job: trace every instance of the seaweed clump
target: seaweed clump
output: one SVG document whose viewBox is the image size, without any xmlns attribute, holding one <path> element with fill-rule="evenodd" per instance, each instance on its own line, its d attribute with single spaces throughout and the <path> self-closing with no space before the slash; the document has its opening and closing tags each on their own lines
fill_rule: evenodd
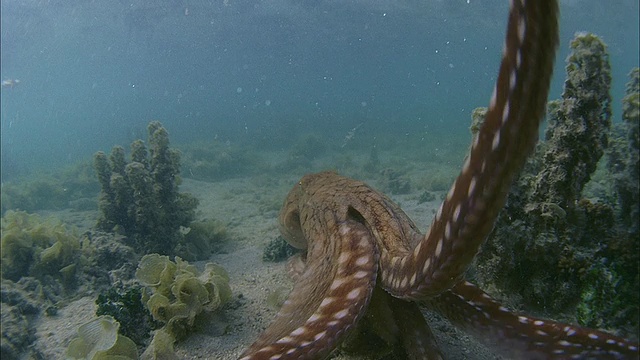
<svg viewBox="0 0 640 360">
<path fill-rule="evenodd" d="M 176 246 L 182 238 L 180 231 L 181 226 L 187 227 L 194 218 L 198 201 L 191 194 L 178 192 L 180 167 L 180 153 L 169 146 L 168 133 L 160 122 L 155 121 L 148 124 L 148 149 L 142 140 L 136 140 L 131 145 L 131 162 L 126 162 L 124 149 L 119 146 L 114 146 L 109 157 L 103 152 L 95 153 L 94 163 L 101 189 L 99 207 L 102 214 L 97 227 L 105 231 L 120 232 L 127 236 L 129 243 L 136 251 L 144 253 L 155 252 L 163 254 L 173 254 Z"/>
<path fill-rule="evenodd" d="M 608 135 L 611 127 L 610 68 L 606 46 L 596 35 L 579 33 L 571 43 L 572 52 L 567 60 L 567 78 L 561 100 L 549 103 L 549 123 L 543 143 L 539 144 L 535 155 L 528 161 L 522 174 L 513 186 L 494 230 L 478 258 L 477 278 L 485 287 L 499 289 L 503 296 L 516 297 L 506 300 L 524 304 L 530 311 L 557 314 L 569 313 L 571 318 L 586 326 L 621 329 L 627 336 L 637 332 L 638 302 L 637 286 L 638 276 L 638 239 L 631 240 L 615 204 L 585 198 L 583 192 L 609 144 Z"/>
<path fill-rule="evenodd" d="M 9 210 L 20 210 L 31 212 L 38 210 L 72 208 L 76 210 L 95 210 L 97 206 L 95 199 L 95 193 L 100 190 L 90 163 L 79 163 L 59 173 L 48 175 L 40 174 L 24 179 L 16 179 L 8 182 L 4 181 L 0 190 L 1 199 L 0 206 L 2 215 Z"/>
<path fill-rule="evenodd" d="M 194 221 L 190 223 L 189 227 L 181 227 L 180 231 L 182 235 L 182 241 L 176 245 L 174 254 L 190 261 L 197 260 L 208 260 L 213 253 L 220 252 L 227 241 L 229 237 L 225 224 L 218 220 L 214 219 L 208 219 L 201 221 Z"/>
<path fill-rule="evenodd" d="M 2 359 L 18 359 L 28 354 L 37 359 L 39 355 L 31 344 L 36 339 L 33 321 L 42 313 L 49 315 L 55 314 L 57 303 L 78 288 L 80 271 L 86 264 L 86 242 L 81 240 L 73 230 L 69 230 L 63 223 L 54 218 L 43 219 L 38 215 L 9 210 L 1 219 L 1 250 L 0 273 L 2 280 L 0 303 L 2 318 L 0 355 Z"/>
<path fill-rule="evenodd" d="M 68 346 L 66 354 L 66 359 L 89 360 L 134 360 L 138 359 L 138 353 L 136 345 L 132 340 L 120 334 L 119 331 L 120 324 L 111 316 L 105 315 L 96 318 L 80 326 L 77 332 L 78 336 L 73 339 Z"/>
<path fill-rule="evenodd" d="M 68 288 L 74 285 L 75 276 L 78 264 L 82 264 L 84 259 L 81 249 L 81 242 L 75 231 L 67 229 L 66 225 L 54 218 L 44 219 L 35 214 L 29 214 L 25 212 L 8 210 L 1 220 L 1 260 L 0 273 L 2 278 L 17 281 L 24 277 L 32 277 L 48 283 L 57 282 Z"/>
<path fill-rule="evenodd" d="M 171 354 L 174 342 L 186 336 L 194 327 L 197 320 L 203 318 L 203 314 L 209 314 L 218 309 L 231 299 L 231 290 L 228 283 L 229 279 L 227 272 L 221 267 L 212 263 L 207 263 L 203 272 L 198 271 L 196 267 L 176 256 L 174 263 L 169 257 L 156 254 L 149 254 L 142 258 L 136 272 L 137 279 L 146 286 L 142 295 L 142 301 L 151 313 L 155 320 L 166 325 L 162 328 L 156 331 L 153 339 L 142 358 L 172 358 Z"/>
</svg>

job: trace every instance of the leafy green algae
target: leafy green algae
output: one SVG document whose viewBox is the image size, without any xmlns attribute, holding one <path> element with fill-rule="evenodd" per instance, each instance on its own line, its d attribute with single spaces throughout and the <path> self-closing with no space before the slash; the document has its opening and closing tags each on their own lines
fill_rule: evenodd
<svg viewBox="0 0 640 360">
<path fill-rule="evenodd" d="M 173 345 L 176 340 L 184 337 L 193 329 L 195 321 L 201 314 L 214 312 L 231 299 L 231 291 L 227 272 L 221 267 L 213 263 L 207 263 L 202 273 L 193 265 L 175 256 L 175 263 L 166 256 L 155 254 L 149 254 L 142 258 L 136 272 L 136 278 L 146 286 L 142 296 L 142 301 L 148 308 L 155 320 L 159 321 L 165 324 L 163 328 L 156 331 L 150 347 L 145 352 L 145 358 L 158 358 L 159 354 L 171 354 Z"/>
<path fill-rule="evenodd" d="M 1 220 L 2 233 L 1 238 L 1 274 L 3 278 L 17 281 L 24 276 L 32 276 L 39 279 L 47 275 L 51 275 L 63 281 L 63 284 L 70 285 L 75 271 L 75 266 L 81 259 L 81 242 L 75 231 L 69 229 L 60 221 L 54 218 L 44 219 L 37 215 L 24 212 L 8 210 Z"/>
</svg>

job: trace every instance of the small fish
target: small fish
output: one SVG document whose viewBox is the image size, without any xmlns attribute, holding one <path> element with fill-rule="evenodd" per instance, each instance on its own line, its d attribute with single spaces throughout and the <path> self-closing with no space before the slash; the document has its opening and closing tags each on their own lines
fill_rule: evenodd
<svg viewBox="0 0 640 360">
<path fill-rule="evenodd" d="M 6 80 L 2 80 L 2 88 L 10 88 L 12 89 L 20 83 L 20 80 L 16 79 L 4 79 Z"/>
</svg>

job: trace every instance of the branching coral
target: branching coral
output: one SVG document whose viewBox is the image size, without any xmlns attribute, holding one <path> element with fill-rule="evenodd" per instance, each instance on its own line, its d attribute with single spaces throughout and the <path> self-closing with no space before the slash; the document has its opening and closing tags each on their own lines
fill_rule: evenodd
<svg viewBox="0 0 640 360">
<path fill-rule="evenodd" d="M 180 165 L 180 155 L 178 151 L 169 147 L 168 131 L 158 122 L 151 122 L 148 127 L 148 149 L 141 140 L 134 141 L 131 146 L 131 161 L 127 163 L 124 149 L 118 145 L 114 147 L 109 158 L 103 151 L 95 154 L 94 163 L 98 178 L 102 188 L 99 205 L 102 215 L 97 227 L 107 231 L 122 231 L 129 239 L 131 244 L 137 251 L 145 253 L 154 252 L 165 254 L 173 254 L 176 246 L 182 238 L 180 226 L 188 227 L 195 216 L 197 200 L 189 194 L 178 192 Z"/>
</svg>

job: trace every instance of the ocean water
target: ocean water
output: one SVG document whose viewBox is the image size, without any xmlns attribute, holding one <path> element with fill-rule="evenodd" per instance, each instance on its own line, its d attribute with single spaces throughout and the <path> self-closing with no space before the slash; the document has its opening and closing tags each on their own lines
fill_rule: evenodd
<svg viewBox="0 0 640 360">
<path fill-rule="evenodd" d="M 1 79 L 7 83 L 0 92 L 2 211 L 20 209 L 46 216 L 51 214 L 94 241 L 99 188 L 91 164 L 96 151 L 109 151 L 116 143 L 127 148 L 134 139 L 147 139 L 147 123 L 158 119 L 169 132 L 171 144 L 182 151 L 182 190 L 196 195 L 200 202 L 196 220 L 214 219 L 223 224 L 233 240 L 210 258 L 228 269 L 235 302 L 224 314 L 235 321 L 233 331 L 200 331 L 177 347 L 183 358 L 235 359 L 273 319 L 276 309 L 265 309 L 268 297 L 291 288 L 283 263 L 260 262 L 266 244 L 278 236 L 276 221 L 284 197 L 298 178 L 308 172 L 331 168 L 369 182 L 391 196 L 424 231 L 460 167 L 469 143 L 471 113 L 476 107 L 487 106 L 495 81 L 503 44 L 508 0 L 339 0 L 335 1 L 243 0 L 48 0 L 2 0 L 0 11 Z M 576 32 L 593 32 L 608 45 L 612 75 L 613 120 L 618 123 L 629 70 L 639 65 L 639 0 L 561 0 L 560 45 L 549 99 L 561 97 L 570 42 Z M 16 349 L 50 358 L 60 358 L 78 326 L 94 316 L 93 299 L 106 285 L 88 276 L 63 299 L 42 299 L 39 321 L 23 325 L 37 334 Z M 445 349 L 451 359 L 488 359 L 447 325 L 437 321 L 434 328 Z M 611 331 L 637 340 L 637 317 L 614 314 L 625 320 L 611 325 Z M 505 303 L 514 308 L 537 311 L 536 315 L 547 316 L 553 312 L 544 305 Z M 411 181 L 411 191 L 404 192 L 396 177 Z M 575 323 L 574 313 L 565 314 L 563 319 Z M 110 234 L 111 243 L 127 242 Z M 589 190 L 603 195 L 603 186 Z M 58 315 L 48 317 L 51 304 Z M 599 185 L 610 180 L 599 174 Z M 390 167 L 383 176 L 379 164 Z M 24 329 L 7 334 L 27 334 Z"/>
<path fill-rule="evenodd" d="M 495 0 L 409 1 L 256 1 L 234 0 L 198 1 L 53 1 L 3 0 L 1 12 L 1 78 L 21 80 L 14 88 L 3 87 L 1 95 L 2 181 L 44 169 L 55 169 L 90 158 L 94 152 L 144 136 L 149 120 L 162 120 L 175 143 L 217 140 L 260 148 L 286 148 L 299 134 L 314 133 L 338 145 L 354 128 L 361 141 L 372 143 L 377 136 L 398 135 L 399 142 L 408 134 L 423 134 L 467 139 L 471 109 L 488 104 L 500 57 L 508 2 Z M 638 64 L 638 0 L 621 0 L 612 2 L 570 0 L 561 2 L 561 42 L 551 97 L 558 97 L 562 90 L 564 60 L 568 53 L 568 43 L 576 31 L 590 31 L 602 37 L 609 47 L 613 76 L 614 119 L 619 119 L 620 103 L 629 70 Z"/>
</svg>

